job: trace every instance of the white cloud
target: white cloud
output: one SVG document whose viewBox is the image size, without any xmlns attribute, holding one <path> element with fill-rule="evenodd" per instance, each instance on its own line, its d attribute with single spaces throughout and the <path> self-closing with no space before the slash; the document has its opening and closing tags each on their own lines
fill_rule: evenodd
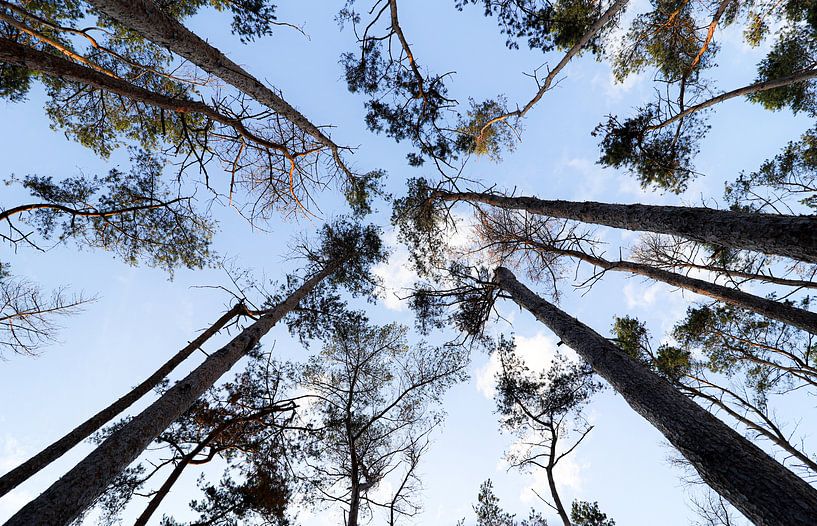
<svg viewBox="0 0 817 526">
<path fill-rule="evenodd" d="M 632 74 L 628 76 L 622 81 L 618 81 L 611 70 L 608 70 L 606 74 L 600 73 L 596 74 L 591 81 L 594 86 L 602 90 L 607 100 L 615 102 L 620 101 L 634 89 L 642 85 L 647 77 L 645 73 Z"/>
<path fill-rule="evenodd" d="M 634 281 L 630 281 L 623 289 L 624 296 L 627 307 L 631 309 L 636 308 L 648 308 L 655 305 L 662 287 L 658 284 L 654 283 L 646 286 L 641 283 Z"/>
<path fill-rule="evenodd" d="M 7 435 L 2 438 L 2 443 L 0 443 L 0 473 L 5 473 L 17 466 L 27 458 L 27 454 L 25 448 L 13 437 Z M 16 489 L 5 495 L 0 501 L 0 522 L 4 522 L 27 503 L 35 497 L 35 494 L 28 491 Z"/>
<path fill-rule="evenodd" d="M 554 477 L 560 496 L 564 502 L 569 502 L 562 493 L 568 491 L 573 493 L 580 492 L 583 486 L 584 480 L 583 474 L 589 469 L 590 463 L 582 462 L 574 452 L 560 460 L 554 471 Z M 534 492 L 551 501 L 546 472 L 541 469 L 536 469 L 529 477 L 530 483 L 521 490 L 519 499 L 522 503 L 530 504 L 540 501 Z"/>
<path fill-rule="evenodd" d="M 406 310 L 405 302 L 399 298 L 406 296 L 406 290 L 412 286 L 417 279 L 416 273 L 409 268 L 409 254 L 405 247 L 391 245 L 391 255 L 388 262 L 379 264 L 373 268 L 374 274 L 382 280 L 384 290 L 381 297 L 386 308 L 395 311 L 402 311 Z"/>
<path fill-rule="evenodd" d="M 0 446 L 0 472 L 4 473 L 20 464 L 22 461 L 26 460 L 26 450 L 13 436 L 7 435 L 2 438 L 2 446 Z"/>
<path fill-rule="evenodd" d="M 569 502 L 562 493 L 568 492 L 575 493 L 582 491 L 584 481 L 584 474 L 590 467 L 590 463 L 582 459 L 578 453 L 580 448 L 559 460 L 554 471 L 554 477 L 560 496 L 564 501 Z M 526 483 L 520 491 L 519 499 L 522 503 L 530 504 L 538 501 L 537 493 L 544 498 L 551 500 L 548 480 L 545 470 L 534 467 L 525 477 Z M 526 436 L 521 438 L 511 445 L 508 451 L 509 455 L 524 454 L 524 450 L 528 447 L 526 444 L 537 441 L 540 437 Z M 562 453 L 574 444 L 568 437 L 567 441 L 563 438 L 557 446 L 557 455 Z M 503 458 L 498 462 L 497 471 L 506 471 L 509 467 L 507 459 Z"/>
<path fill-rule="evenodd" d="M 631 197 L 639 203 L 663 203 L 668 201 L 668 196 L 642 188 L 636 178 L 626 172 L 605 168 L 592 159 L 577 157 L 573 157 L 563 161 L 560 169 L 570 174 L 581 175 L 575 180 L 581 180 L 581 185 L 576 186 L 576 192 L 570 198 L 578 200 L 600 200 L 609 201 L 611 195 L 621 196 L 625 198 Z"/>
<path fill-rule="evenodd" d="M 384 235 L 384 240 L 390 252 L 390 256 L 387 262 L 376 265 L 373 269 L 374 274 L 382 280 L 384 289 L 381 295 L 384 305 L 387 309 L 395 311 L 405 311 L 407 306 L 404 300 L 400 299 L 408 295 L 409 291 L 418 279 L 416 272 L 410 268 L 409 253 L 406 247 L 397 241 L 397 230 L 391 229 Z M 472 228 L 473 218 L 463 214 L 453 213 L 454 224 L 445 235 L 451 248 L 457 250 L 464 250 L 471 242 L 470 232 Z"/>
<path fill-rule="evenodd" d="M 565 346 L 557 347 L 557 341 L 554 336 L 540 332 L 531 337 L 515 336 L 516 353 L 532 371 L 545 371 L 551 366 L 558 352 L 570 360 L 578 360 L 577 356 L 573 350 Z M 478 369 L 474 375 L 476 389 L 487 398 L 492 399 L 495 393 L 496 383 L 495 378 L 500 369 L 499 357 L 494 353 L 485 365 Z"/>
</svg>

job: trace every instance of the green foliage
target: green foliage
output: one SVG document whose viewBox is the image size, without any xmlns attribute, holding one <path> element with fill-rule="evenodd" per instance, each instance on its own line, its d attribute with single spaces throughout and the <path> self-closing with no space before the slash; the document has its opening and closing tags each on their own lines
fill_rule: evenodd
<svg viewBox="0 0 817 526">
<path fill-rule="evenodd" d="M 556 49 L 567 50 L 577 43 L 603 14 L 602 3 L 585 0 L 561 0 L 554 2 L 538 0 L 455 0 L 455 7 L 461 11 L 468 5 L 482 4 L 485 16 L 496 16 L 501 33 L 507 37 L 506 46 L 511 49 L 518 49 L 520 40 L 524 40 L 530 49 L 546 52 Z M 601 41 L 603 36 L 596 34 L 588 44 L 588 49 L 598 56 L 602 53 Z"/>
<path fill-rule="evenodd" d="M 406 482 L 396 491 L 405 493 L 386 496 L 387 502 L 394 502 L 396 515 L 413 514 L 416 507 L 411 496 L 416 489 L 415 470 L 430 431 L 441 422 L 442 414 L 437 408 L 442 396 L 451 385 L 463 379 L 468 357 L 462 350 L 451 346 L 435 348 L 422 343 L 409 346 L 406 328 L 397 324 L 373 327 L 363 317 L 336 324 L 334 335 L 327 339 L 320 354 L 310 360 L 303 373 L 304 388 L 316 398 L 311 406 L 304 448 L 307 459 L 304 476 L 312 489 L 305 496 L 309 502 L 341 502 L 348 506 L 353 502 L 348 488 L 358 488 L 362 515 L 372 504 L 367 493 L 377 490 L 393 473 Z"/>
<path fill-rule="evenodd" d="M 451 222 L 443 203 L 433 196 L 434 190 L 424 178 L 407 180 L 407 195 L 394 201 L 391 222 L 397 229 L 398 240 L 408 246 L 411 266 L 422 277 L 431 275 L 444 264 L 447 244 L 446 227 L 450 226 Z"/>
<path fill-rule="evenodd" d="M 321 227 L 317 251 L 307 250 L 305 253 L 311 264 L 322 266 L 331 265 L 341 261 L 343 262 L 326 281 L 333 286 L 341 286 L 355 296 L 372 295 L 380 280 L 372 273 L 372 267 L 387 260 L 388 254 L 382 243 L 380 227 L 372 225 L 362 225 L 344 218 L 340 218 L 331 223 L 325 224 Z"/>
<path fill-rule="evenodd" d="M 691 358 L 691 354 L 688 350 L 666 344 L 660 345 L 657 351 L 653 352 L 649 343 L 649 334 L 644 323 L 633 317 L 614 317 L 613 331 L 615 344 L 630 357 L 649 368 L 672 383 L 678 383 L 689 373 L 693 365 Z"/>
<path fill-rule="evenodd" d="M 491 339 L 484 335 L 484 327 L 494 308 L 497 292 L 490 280 L 491 272 L 485 267 L 472 267 L 460 262 L 455 261 L 450 263 L 445 273 L 439 275 L 435 281 L 426 281 L 416 284 L 409 303 L 416 316 L 418 329 L 426 335 L 430 330 L 453 326 L 463 335 L 466 340 L 470 339 L 472 343 L 489 344 Z"/>
<path fill-rule="evenodd" d="M 514 341 L 500 337 L 494 352 L 498 353 L 502 369 L 497 374 L 497 389 L 495 397 L 497 412 L 501 415 L 503 427 L 520 436 L 536 438 L 525 438 L 528 442 L 547 439 L 542 437 L 546 435 L 551 426 L 557 426 L 569 416 L 580 419 L 581 411 L 595 393 L 602 389 L 602 385 L 596 380 L 593 372 L 588 364 L 569 361 L 563 356 L 557 354 L 553 361 L 546 370 L 534 372 L 525 364 L 515 352 Z"/>
<path fill-rule="evenodd" d="M 685 318 L 673 328 L 673 336 L 687 352 L 696 350 L 706 358 L 706 368 L 729 377 L 737 377 L 742 373 L 742 380 L 755 397 L 758 404 L 763 405 L 769 393 L 784 391 L 804 382 L 811 384 L 815 382 L 810 364 L 816 349 L 807 334 L 784 323 L 768 319 L 753 312 L 726 305 L 705 306 L 689 307 Z M 810 297 L 806 297 L 796 306 L 808 309 Z"/>
<path fill-rule="evenodd" d="M 132 266 L 142 262 L 171 272 L 178 267 L 201 268 L 211 263 L 210 245 L 215 225 L 210 219 L 197 213 L 193 208 L 190 198 L 174 197 L 161 181 L 162 163 L 151 155 L 141 152 L 134 155 L 131 170 L 126 173 L 114 168 L 104 177 L 70 177 L 58 182 L 46 176 L 27 176 L 20 182 L 39 202 L 53 206 L 33 210 L 21 220 L 35 227 L 45 240 L 54 237 L 61 242 L 74 241 L 81 245 L 110 251 Z"/>
<path fill-rule="evenodd" d="M 817 126 L 805 132 L 797 142 L 792 141 L 774 158 L 764 161 L 758 170 L 747 174 L 743 172 L 734 183 L 726 184 L 725 199 L 734 208 L 745 208 L 761 210 L 769 206 L 793 206 L 792 200 L 817 212 Z"/>
<path fill-rule="evenodd" d="M 405 49 L 397 34 L 398 29 L 390 24 L 379 35 L 377 27 L 380 19 L 390 19 L 383 11 L 373 9 L 369 14 L 378 13 L 358 38 L 360 50 L 344 53 L 341 57 L 349 92 L 367 95 L 365 123 L 371 131 L 384 134 L 398 142 L 408 140 L 416 150 L 406 155 L 411 166 L 422 166 L 429 158 L 446 166 L 461 156 L 470 154 L 485 155 L 497 161 L 503 149 L 513 147 L 513 138 L 508 128 L 491 125 L 483 131 L 483 124 L 493 118 L 508 113 L 503 97 L 477 102 L 471 99 L 465 116 L 456 111 L 457 101 L 449 97 L 445 82 L 448 75 L 436 75 L 419 66 L 414 56 Z M 362 17 L 353 7 L 355 0 L 349 0 L 337 17 L 342 27 L 347 22 L 357 29 Z"/>
<path fill-rule="evenodd" d="M 813 67 L 817 58 L 817 46 L 813 37 L 801 28 L 784 31 L 767 56 L 759 65 L 757 82 L 773 80 L 789 76 Z M 760 104 L 767 109 L 775 111 L 788 108 L 794 113 L 805 112 L 812 116 L 817 115 L 817 83 L 813 79 L 794 83 L 781 87 L 755 93 L 748 96 L 750 101 Z"/>
<path fill-rule="evenodd" d="M 127 144 L 135 143 L 145 150 L 155 151 L 169 144 L 178 153 L 186 154 L 197 147 L 189 138 L 201 135 L 200 131 L 212 125 L 198 114 L 179 114 L 102 90 L 90 88 L 85 84 L 68 81 L 54 77 L 41 77 L 47 88 L 48 100 L 45 107 L 53 128 L 63 130 L 67 137 L 87 147 L 102 157 L 108 157 L 116 149 Z M 157 94 L 179 99 L 188 99 L 193 94 L 190 86 L 131 66 L 102 52 L 95 52 L 91 57 L 95 62 L 136 86 Z M 158 70 L 166 69 L 170 64 L 170 57 L 168 53 L 151 45 L 130 44 L 128 35 L 121 35 L 110 43 L 117 51 L 136 63 Z"/>
<path fill-rule="evenodd" d="M 344 191 L 344 196 L 351 209 L 355 217 L 361 217 L 367 215 L 372 212 L 371 203 L 374 197 L 383 193 L 381 181 L 387 176 L 384 170 L 374 170 L 364 175 L 355 177 L 347 182 Z"/>
<path fill-rule="evenodd" d="M 215 486 L 200 479 L 199 486 L 204 494 L 204 498 L 193 500 L 190 504 L 191 509 L 199 514 L 200 518 L 188 524 L 192 526 L 240 526 L 261 517 L 264 525 L 275 526 L 288 526 L 292 523 L 286 513 L 292 497 L 292 490 L 286 477 L 280 458 L 257 455 L 252 464 L 244 468 L 244 479 L 239 482 L 234 478 L 226 475 Z M 170 517 L 164 517 L 161 526 L 184 526 Z"/>
<path fill-rule="evenodd" d="M 388 255 L 382 244 L 380 228 L 370 225 L 365 226 L 342 217 L 322 226 L 315 241 L 303 244 L 298 250 L 307 261 L 306 275 L 313 275 L 325 268 L 340 265 L 330 276 L 318 283 L 308 295 L 299 302 L 299 306 L 287 315 L 286 322 L 291 332 L 299 337 L 305 345 L 314 339 L 325 339 L 333 336 L 339 325 L 357 323 L 366 318 L 359 313 L 348 310 L 340 294 L 341 288 L 354 297 L 364 297 L 369 301 L 374 301 L 381 280 L 371 271 L 373 266 L 386 261 Z M 303 276 L 287 275 L 287 281 L 280 290 L 265 302 L 265 307 L 270 308 L 282 301 L 303 284 Z"/>
<path fill-rule="evenodd" d="M 696 4 L 683 0 L 652 0 L 652 11 L 636 16 L 624 40 L 624 44 L 614 58 L 613 67 L 616 78 L 621 81 L 631 74 L 638 73 L 649 67 L 654 67 L 661 78 L 671 82 L 676 82 L 689 75 L 693 75 L 692 80 L 696 78 L 700 67 L 691 72 L 690 67 L 700 48 L 700 25 L 696 19 Z M 704 58 L 702 68 L 708 64 L 708 58 Z"/>
<path fill-rule="evenodd" d="M 363 93 L 369 97 L 365 104 L 367 112 L 364 122 L 371 131 L 383 133 L 397 141 L 408 140 L 417 148 L 417 152 L 411 153 L 408 158 L 411 165 L 422 165 L 426 156 L 447 161 L 456 155 L 454 139 L 437 125 L 444 118 L 456 101 L 448 98 L 444 75 L 425 75 L 420 79 L 412 66 L 384 52 L 385 45 L 382 39 L 369 38 L 361 41 L 361 51 L 344 53 L 341 58 L 349 91 L 353 93 Z M 341 17 L 350 19 L 357 15 L 352 11 L 341 12 Z"/>
<path fill-rule="evenodd" d="M 470 108 L 465 116 L 461 116 L 457 131 L 459 135 L 456 141 L 457 150 L 487 157 L 496 162 L 500 161 L 503 152 L 515 150 L 515 138 L 513 128 L 506 122 L 498 122 L 491 125 L 487 125 L 491 119 L 508 113 L 507 102 L 504 97 L 500 96 L 493 100 L 490 99 L 479 103 L 469 97 Z"/>
<path fill-rule="evenodd" d="M 641 109 L 637 115 L 620 122 L 615 116 L 609 116 L 607 122 L 598 125 L 592 135 L 601 137 L 600 148 L 602 153 L 598 163 L 608 166 L 627 169 L 637 177 L 643 188 L 652 187 L 679 193 L 685 189 L 690 178 L 695 174 L 692 164 L 692 159 L 698 152 L 698 143 L 707 129 L 696 116 L 692 115 L 681 120 L 677 127 L 650 129 L 651 125 L 657 124 L 662 120 L 655 106 L 648 106 Z"/>
<path fill-rule="evenodd" d="M 291 364 L 275 362 L 257 349 L 251 353 L 251 360 L 246 369 L 219 387 L 212 387 L 183 415 L 154 440 L 151 450 L 159 457 L 174 465 L 188 455 L 193 455 L 184 469 L 191 471 L 218 458 L 224 467 L 223 475 L 215 484 L 209 481 L 212 472 L 202 472 L 197 483 L 203 496 L 190 502 L 190 508 L 200 516 L 187 524 L 167 516 L 163 517 L 161 524 L 169 526 L 202 526 L 206 525 L 233 526 L 261 521 L 272 526 L 286 526 L 291 524 L 287 513 L 291 500 L 294 483 L 286 464 L 297 456 L 297 448 L 289 440 L 286 434 L 294 416 L 296 407 L 291 400 L 283 398 L 293 387 L 297 371 Z M 160 470 L 163 463 L 152 464 L 153 458 L 130 467 L 106 491 L 96 505 L 105 519 L 105 524 L 119 524 L 124 506 L 140 497 L 146 488 L 164 483 L 166 473 Z M 126 419 L 107 427 L 93 437 L 94 442 L 99 443 L 124 424 Z M 157 389 L 161 394 L 170 387 L 169 381 Z"/>
<path fill-rule="evenodd" d="M 665 344 L 660 346 L 656 352 L 654 366 L 658 373 L 672 382 L 676 383 L 689 374 L 692 366 L 691 353 L 681 348 Z"/>
<path fill-rule="evenodd" d="M 648 334 L 645 324 L 637 319 L 628 316 L 614 318 L 613 331 L 616 345 L 629 356 L 635 360 L 642 362 L 644 359 L 645 349 L 647 348 Z"/>
<path fill-rule="evenodd" d="M 499 504 L 499 498 L 493 493 L 493 482 L 489 479 L 481 484 L 477 497 L 477 504 L 473 506 L 474 512 L 476 516 L 476 521 L 475 526 L 547 526 L 547 522 L 543 516 L 531 509 L 528 518 L 517 522 L 515 515 L 504 511 Z M 458 522 L 458 526 L 465 526 L 466 518 Z"/>
<path fill-rule="evenodd" d="M 0 98 L 8 100 L 12 102 L 19 102 L 25 99 L 30 88 L 31 80 L 31 73 L 27 68 L 2 62 L 0 62 Z"/>
<path fill-rule="evenodd" d="M 600 510 L 597 502 L 592 503 L 578 500 L 572 503 L 570 515 L 571 520 L 574 526 L 615 526 L 615 521 Z"/>
<path fill-rule="evenodd" d="M 784 8 L 785 14 L 788 19 L 793 22 L 805 22 L 813 36 L 817 33 L 817 4 L 812 0 L 790 0 L 785 3 Z"/>
</svg>

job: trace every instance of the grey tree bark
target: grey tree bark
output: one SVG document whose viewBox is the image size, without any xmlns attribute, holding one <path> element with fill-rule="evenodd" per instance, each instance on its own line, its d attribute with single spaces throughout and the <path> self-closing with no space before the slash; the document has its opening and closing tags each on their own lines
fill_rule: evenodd
<svg viewBox="0 0 817 526">
<path fill-rule="evenodd" d="M 216 48 L 185 27 L 177 20 L 165 13 L 151 0 L 89 0 L 90 4 L 123 25 L 133 30 L 155 43 L 168 49 L 222 80 L 278 113 L 310 135 L 319 143 L 330 149 L 337 165 L 351 178 L 352 174 L 340 158 L 339 147 L 316 126 L 280 96 Z"/>
<path fill-rule="evenodd" d="M 578 251 L 562 249 L 555 247 L 545 248 L 541 249 L 569 256 L 589 263 L 605 270 L 622 271 L 643 276 L 675 286 L 739 307 L 756 312 L 769 318 L 778 320 L 813 334 L 817 335 L 817 313 L 751 294 L 732 288 L 657 268 L 644 264 L 624 260 L 610 261 Z"/>
<path fill-rule="evenodd" d="M 151 441 L 192 406 L 197 399 L 237 362 L 248 353 L 273 326 L 297 306 L 300 301 L 319 283 L 334 272 L 342 264 L 342 260 L 327 266 L 306 281 L 288 297 L 246 328 L 226 345 L 208 357 L 204 362 L 171 388 L 155 402 L 110 436 L 70 471 L 9 519 L 5 526 L 66 526 L 71 523 L 100 496 L 114 479 L 120 473 L 144 451 Z"/>
<path fill-rule="evenodd" d="M 634 361 L 614 345 L 590 328 L 538 296 L 518 281 L 510 270 L 500 267 L 495 271 L 494 282 L 521 307 L 527 310 L 550 329 L 585 360 L 622 395 L 629 405 L 660 431 L 696 469 L 704 481 L 756 524 L 762 526 L 806 526 L 817 524 L 817 491 L 746 439 L 677 390 L 668 382 Z"/>
<path fill-rule="evenodd" d="M 799 215 L 795 216 L 777 215 L 740 211 L 727 211 L 696 207 L 681 207 L 635 204 L 616 204 L 593 202 L 577 202 L 557 200 L 545 200 L 534 197 L 510 197 L 485 193 L 435 191 L 431 197 L 449 201 L 464 201 L 486 204 L 506 209 L 526 210 L 530 213 L 631 230 L 673 234 L 701 242 L 783 256 L 817 264 L 817 216 Z"/>
<path fill-rule="evenodd" d="M 195 339 L 177 353 L 150 376 L 127 393 L 19 466 L 0 477 L 0 496 L 4 495 L 51 463 L 88 437 L 153 389 L 179 365 L 231 320 L 246 311 L 246 307 L 238 303 Z"/>
</svg>

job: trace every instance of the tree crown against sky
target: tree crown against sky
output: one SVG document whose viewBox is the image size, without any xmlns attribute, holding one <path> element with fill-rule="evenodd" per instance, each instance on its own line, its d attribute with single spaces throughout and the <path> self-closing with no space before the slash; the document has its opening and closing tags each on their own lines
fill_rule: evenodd
<svg viewBox="0 0 817 526">
<path fill-rule="evenodd" d="M 629 357 L 723 419 L 808 480 L 814 476 L 813 448 L 790 429 L 807 411 L 797 397 L 815 386 L 810 302 L 815 255 L 807 240 L 814 201 L 814 19 L 810 3 L 714 2 L 461 1 L 423 6 L 392 0 L 351 1 L 309 12 L 264 1 L 127 2 L 94 0 L 86 2 L 0 2 L 0 96 L 33 118 L 16 126 L 28 130 L 54 128 L 69 146 L 58 167 L 25 161 L 24 148 L 9 165 L 9 202 L 2 202 L 3 242 L 15 251 L 2 255 L 2 350 L 50 357 L 59 319 L 71 336 L 74 319 L 52 317 L 97 308 L 87 299 L 121 290 L 106 280 L 87 282 L 65 272 L 63 283 L 83 283 L 87 293 L 72 295 L 54 281 L 54 252 L 72 262 L 105 251 L 132 265 L 156 266 L 178 280 L 161 288 L 207 284 L 212 304 L 227 288 L 247 308 L 236 326 L 246 328 L 297 290 L 303 280 L 287 278 L 281 293 L 262 292 L 268 277 L 313 276 L 340 260 L 285 317 L 294 339 L 278 332 L 288 358 L 303 363 L 302 343 L 313 352 L 343 337 L 340 327 L 358 320 L 347 300 L 385 327 L 418 322 L 392 361 L 383 362 L 372 379 L 403 384 L 414 366 L 443 366 L 448 353 L 495 346 L 499 331 L 542 331 L 506 306 L 511 295 L 498 287 L 492 271 L 502 264 L 516 270 L 562 308 L 601 330 L 617 315 L 611 340 Z M 161 459 L 164 476 L 142 483 L 161 493 L 160 478 L 174 487 L 153 516 L 170 525 L 192 520 L 180 492 L 191 468 L 210 453 L 230 469 L 220 483 L 203 482 L 191 512 L 224 521 L 293 520 L 308 509 L 340 514 L 362 498 L 378 521 L 422 522 L 420 480 L 438 488 L 453 473 L 423 467 L 439 441 L 474 422 L 475 399 L 443 404 L 456 428 L 417 425 L 416 433 L 436 437 L 426 446 L 410 433 L 386 446 L 413 446 L 362 463 L 371 474 L 355 477 L 320 458 L 335 482 L 318 484 L 328 506 L 298 496 L 307 456 L 283 455 L 279 444 L 312 440 L 316 452 L 343 437 L 312 424 L 309 438 L 274 440 L 267 449 L 248 443 L 267 429 L 288 437 L 301 432 L 275 412 L 251 416 L 241 400 L 256 393 L 249 387 L 224 401 L 215 387 L 162 435 L 180 446 Z M 527 428 L 540 448 L 570 437 L 547 427 L 587 401 L 537 406 L 577 382 L 594 393 L 598 382 L 586 365 L 557 354 L 552 367 L 520 348 L 471 357 L 502 368 L 498 388 L 503 427 Z M 521 522 L 499 508 L 490 483 L 479 488 L 477 523 L 537 524 L 555 520 L 575 524 L 613 524 L 639 513 L 626 505 L 611 506 L 613 488 L 555 490 L 532 468 L 539 511 Z M 779 140 L 723 138 L 721 114 L 736 108 L 762 123 L 784 122 Z M 581 202 L 598 179 L 580 164 L 558 159 L 560 147 L 599 164 L 606 191 L 592 196 L 601 201 L 675 205 L 677 209 L 614 209 Z M 653 280 L 672 313 L 644 313 L 638 302 L 652 301 L 618 274 Z M 129 485 L 116 483 L 101 497 L 111 511 L 127 501 L 126 516 L 146 503 Z M 220 255 L 238 253 L 235 265 L 263 269 L 267 276 L 245 281 L 212 268 L 226 266 Z M 604 419 L 588 441 L 566 458 L 604 451 Z M 468 507 L 479 480 L 498 479 L 493 464 L 471 478 L 461 504 Z M 317 229 L 323 242 L 290 250 L 292 235 Z M 423 403 L 412 398 L 397 406 L 400 417 L 417 423 Z M 332 352 L 312 361 L 313 370 L 351 362 Z M 376 386 L 367 384 L 355 402 L 379 402 Z M 275 367 L 255 376 L 257 384 L 285 374 Z M 385 370 L 400 363 L 397 355 L 415 358 L 392 377 Z M 295 391 L 322 377 L 313 373 L 296 381 Z M 421 335 L 440 342 L 440 347 L 414 346 Z M 562 342 L 540 343 L 541 352 L 561 351 Z M 562 492 L 573 506 L 547 507 Z M 668 333 L 654 351 L 646 335 Z M 525 423 L 529 407 L 539 407 L 539 421 Z M 357 225 L 359 219 L 380 224 L 387 233 Z M 286 412 L 305 414 L 320 407 L 287 407 Z M 619 236 L 611 227 L 652 233 Z M 600 392 L 586 410 L 614 396 Z M 154 450 L 139 458 L 146 463 L 160 457 Z M 381 443 L 378 435 L 350 448 Z M 205 465 L 208 482 L 221 476 Z M 434 385 L 434 403 L 447 384 Z M 743 71 L 729 65 L 737 55 Z M 480 419 L 496 426 L 488 411 Z"/>
</svg>

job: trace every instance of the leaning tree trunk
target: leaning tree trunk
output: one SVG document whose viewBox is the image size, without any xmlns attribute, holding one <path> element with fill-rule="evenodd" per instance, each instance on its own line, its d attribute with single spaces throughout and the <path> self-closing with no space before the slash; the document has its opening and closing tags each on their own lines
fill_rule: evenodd
<svg viewBox="0 0 817 526">
<path fill-rule="evenodd" d="M 246 307 L 238 303 L 195 339 L 177 353 L 150 376 L 126 394 L 93 416 L 19 466 L 0 477 L 0 496 L 4 495 L 51 463 L 88 437 L 153 389 L 180 364 L 231 320 L 246 311 Z"/>
<path fill-rule="evenodd" d="M 763 526 L 813 526 L 817 521 L 817 491 L 731 428 L 681 393 L 668 382 L 630 358 L 622 351 L 599 334 L 538 296 L 518 281 L 510 270 L 498 267 L 493 281 L 519 305 L 530 312 L 590 364 L 596 373 L 605 378 L 624 399 L 664 435 L 695 468 L 706 483 L 723 496 L 754 523 Z"/>
<path fill-rule="evenodd" d="M 52 485 L 47 490 L 16 513 L 4 526 L 66 526 L 71 523 L 101 495 L 109 485 L 157 436 L 191 407 L 197 399 L 238 361 L 254 348 L 265 334 L 288 313 L 319 283 L 334 272 L 342 263 L 341 259 L 328 266 L 306 281 L 287 298 L 245 329 L 226 345 L 211 355 L 198 367 L 171 388 L 154 403 L 115 432 L 69 472 Z"/>
<path fill-rule="evenodd" d="M 317 142 L 329 148 L 340 168 L 349 175 L 348 170 L 340 159 L 338 146 L 317 127 L 279 95 L 233 61 L 218 49 L 208 43 L 165 12 L 151 0 L 89 0 L 89 3 L 124 26 L 133 30 L 153 42 L 172 51 L 209 73 L 221 79 L 284 117 L 314 138 Z"/>
<path fill-rule="evenodd" d="M 575 258 L 589 263 L 605 270 L 622 271 L 643 276 L 691 291 L 725 303 L 756 312 L 768 318 L 778 320 L 813 334 L 817 335 L 817 313 L 751 294 L 732 288 L 661 269 L 644 264 L 624 260 L 618 261 L 610 261 L 578 251 L 562 249 L 552 247 L 543 249 Z"/>
<path fill-rule="evenodd" d="M 506 209 L 524 210 L 534 214 L 573 220 L 624 229 L 677 235 L 693 240 L 738 249 L 784 256 L 817 264 L 817 216 L 809 215 L 787 216 L 744 211 L 729 211 L 695 207 L 682 207 L 635 204 L 618 204 L 553 200 L 544 200 L 533 197 L 509 197 L 486 193 L 435 191 L 431 197 L 449 201 L 466 201 L 486 204 Z"/>
<path fill-rule="evenodd" d="M 155 492 L 144 511 L 140 515 L 133 524 L 133 526 L 146 526 L 148 522 L 184 471 L 206 447 L 210 447 L 210 443 L 226 430 L 235 424 L 262 418 L 272 413 L 294 409 L 293 405 L 274 406 L 243 417 L 237 417 L 224 422 L 217 426 L 189 452 L 180 459 L 164 483 Z M 209 461 L 213 456 L 212 449 L 205 461 Z"/>
<path fill-rule="evenodd" d="M 25 67 L 31 70 L 45 75 L 75 82 L 122 96 L 136 102 L 140 102 L 180 114 L 197 113 L 231 128 L 243 138 L 262 147 L 278 151 L 286 155 L 292 155 L 284 145 L 267 140 L 249 131 L 240 119 L 225 114 L 202 102 L 184 98 L 170 96 L 148 90 L 121 79 L 112 77 L 52 54 L 37 50 L 5 38 L 0 38 L 0 61 Z"/>
<path fill-rule="evenodd" d="M 557 454 L 556 447 L 558 439 L 558 433 L 552 425 L 550 429 L 551 437 L 548 459 L 548 463 L 545 468 L 548 485 L 555 508 L 564 526 L 572 526 L 571 522 L 566 509 L 565 509 L 558 491 L 554 474 L 556 463 Z"/>
</svg>

